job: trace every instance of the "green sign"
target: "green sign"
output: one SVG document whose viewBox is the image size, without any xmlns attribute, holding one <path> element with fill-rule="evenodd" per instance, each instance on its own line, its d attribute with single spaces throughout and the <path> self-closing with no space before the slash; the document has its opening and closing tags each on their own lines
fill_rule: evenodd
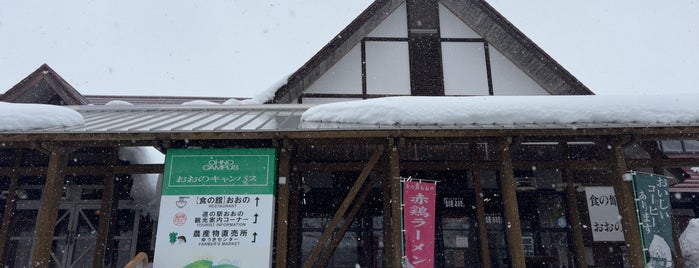
<svg viewBox="0 0 699 268">
<path fill-rule="evenodd" d="M 647 267 L 675 267 L 672 263 L 672 256 L 676 252 L 674 246 L 672 233 L 671 210 L 669 192 L 669 183 L 667 177 L 658 175 L 642 173 L 635 173 L 633 176 L 637 213 Z"/>
<path fill-rule="evenodd" d="M 275 150 L 271 148 L 262 149 L 168 149 L 166 157 L 162 195 L 222 194 L 273 194 L 275 183 Z"/>
</svg>

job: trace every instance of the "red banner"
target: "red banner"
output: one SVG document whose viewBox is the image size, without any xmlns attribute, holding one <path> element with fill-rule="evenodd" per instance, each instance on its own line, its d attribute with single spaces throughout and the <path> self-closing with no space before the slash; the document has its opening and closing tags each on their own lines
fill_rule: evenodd
<svg viewBox="0 0 699 268">
<path fill-rule="evenodd" d="M 404 213 L 403 211 L 405 234 L 405 259 L 407 267 L 414 267 L 418 268 L 425 267 L 434 267 L 435 222 L 436 183 L 432 182 L 405 181 L 403 184 L 403 197 Z"/>
</svg>

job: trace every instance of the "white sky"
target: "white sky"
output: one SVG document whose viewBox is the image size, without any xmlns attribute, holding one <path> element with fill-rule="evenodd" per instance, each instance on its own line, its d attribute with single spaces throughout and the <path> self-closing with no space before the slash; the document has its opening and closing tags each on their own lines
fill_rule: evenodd
<svg viewBox="0 0 699 268">
<path fill-rule="evenodd" d="M 42 1 L 34 0 L 22 1 L 0 0 L 0 92 L 7 90 L 43 63 L 47 63 L 72 85 L 84 94 L 127 95 L 169 95 L 251 97 L 297 69 L 370 4 L 371 0 L 280 0 L 134 1 Z M 598 94 L 682 91 L 695 91 L 699 81 L 699 49 L 699 0 L 675 0 L 667 3 L 648 0 L 616 0 L 567 1 L 535 0 L 519 1 L 489 0 L 492 5 L 574 75 Z"/>
</svg>

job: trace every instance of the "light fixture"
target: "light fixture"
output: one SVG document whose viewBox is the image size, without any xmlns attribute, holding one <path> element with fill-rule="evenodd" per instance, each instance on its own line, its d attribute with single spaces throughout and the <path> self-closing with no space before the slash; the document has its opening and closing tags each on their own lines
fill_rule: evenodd
<svg viewBox="0 0 699 268">
<path fill-rule="evenodd" d="M 15 194 L 18 199 L 25 200 L 28 198 L 28 194 L 25 190 L 21 189 L 19 189 L 15 191 Z"/>
</svg>

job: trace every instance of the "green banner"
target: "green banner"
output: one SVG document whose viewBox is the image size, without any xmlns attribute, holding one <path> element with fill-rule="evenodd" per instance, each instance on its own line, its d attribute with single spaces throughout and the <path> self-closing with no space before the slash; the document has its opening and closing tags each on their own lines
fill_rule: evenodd
<svg viewBox="0 0 699 268">
<path fill-rule="evenodd" d="M 672 260 L 672 256 L 676 253 L 673 242 L 671 212 L 668 178 L 664 176 L 642 173 L 635 173 L 633 176 L 634 188 L 639 226 L 642 239 L 647 267 L 674 267 Z"/>
<path fill-rule="evenodd" d="M 276 152 L 274 148 L 251 149 L 168 149 L 166 157 L 162 195 L 225 194 L 274 194 L 275 178 L 275 168 Z"/>
</svg>

